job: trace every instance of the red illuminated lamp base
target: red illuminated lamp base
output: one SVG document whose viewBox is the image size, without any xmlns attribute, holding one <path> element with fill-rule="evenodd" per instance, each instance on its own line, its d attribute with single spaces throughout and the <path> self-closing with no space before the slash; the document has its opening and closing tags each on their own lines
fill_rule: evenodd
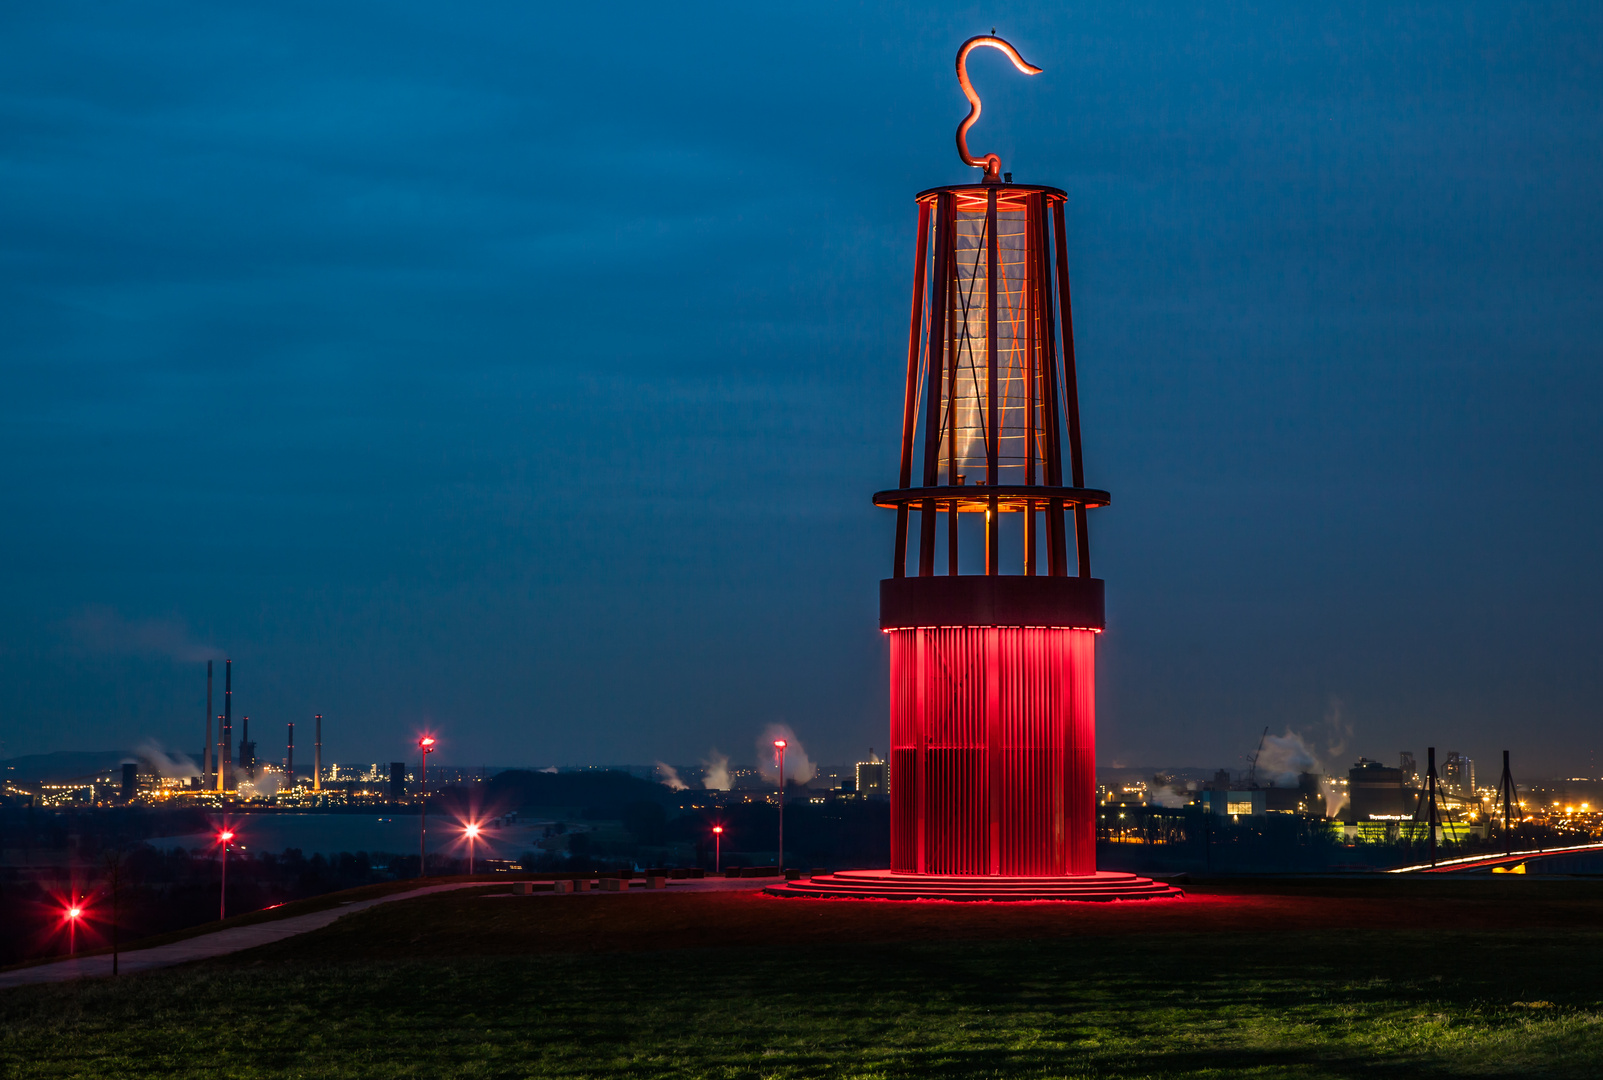
<svg viewBox="0 0 1603 1080">
<path fill-rule="evenodd" d="M 1164 899 L 1179 898 L 1185 894 L 1179 888 L 1131 874 L 1104 871 L 1082 876 L 1044 877 L 1020 876 L 904 874 L 885 870 L 849 870 L 770 886 L 764 891 L 774 896 L 835 899 L 938 900 L 959 901 L 1102 901 Z"/>
</svg>

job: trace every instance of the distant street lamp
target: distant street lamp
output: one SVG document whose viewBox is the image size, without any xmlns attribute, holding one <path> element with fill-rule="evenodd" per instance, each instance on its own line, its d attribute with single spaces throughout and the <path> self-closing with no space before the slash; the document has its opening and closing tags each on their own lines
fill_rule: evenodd
<svg viewBox="0 0 1603 1080">
<path fill-rule="evenodd" d="M 66 912 L 66 917 L 69 930 L 69 959 L 76 954 L 76 928 L 83 914 L 83 910 L 78 900 L 74 890 Z"/>
<path fill-rule="evenodd" d="M 778 869 L 782 878 L 784 871 L 783 822 L 785 777 L 784 768 L 784 757 L 787 741 L 783 739 L 776 739 L 772 742 L 777 752 L 778 767 L 779 801 L 778 854 Z"/>
<path fill-rule="evenodd" d="M 712 829 L 715 839 L 715 873 L 721 873 L 721 836 L 724 831 L 724 827 L 720 825 L 715 825 Z"/>
<path fill-rule="evenodd" d="M 220 921 L 226 918 L 226 879 L 227 857 L 230 844 L 235 834 L 230 830 L 224 830 L 219 835 L 219 841 L 222 846 L 221 884 L 220 897 Z"/>
<path fill-rule="evenodd" d="M 419 739 L 418 745 L 420 750 L 421 769 L 420 774 L 421 791 L 420 798 L 420 878 L 426 874 L 426 798 L 427 794 L 426 777 L 426 766 L 427 754 L 434 752 L 436 741 L 432 736 L 425 735 Z"/>
<path fill-rule="evenodd" d="M 470 878 L 474 872 L 474 844 L 480 833 L 480 826 L 475 823 L 469 823 L 463 831 L 468 842 L 470 862 L 469 874 Z"/>
</svg>

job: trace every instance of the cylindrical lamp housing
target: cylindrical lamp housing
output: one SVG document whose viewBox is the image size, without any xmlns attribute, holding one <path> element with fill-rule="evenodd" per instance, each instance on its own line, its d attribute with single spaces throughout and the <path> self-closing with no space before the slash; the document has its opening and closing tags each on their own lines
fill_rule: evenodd
<svg viewBox="0 0 1603 1080">
<path fill-rule="evenodd" d="M 1035 627 L 943 627 L 889 630 L 891 654 L 892 871 L 907 873 L 1035 876 L 1095 873 L 1095 738 L 1094 631 Z"/>
<path fill-rule="evenodd" d="M 1108 493 L 1084 487 L 1061 190 L 1023 185 L 983 184 L 921 192 L 899 488 L 875 494 L 875 503 L 898 511 L 893 577 L 881 582 L 881 627 L 890 639 L 892 868 L 894 874 L 1030 877 L 1094 875 L 1095 867 L 1095 640 L 1104 625 L 1103 582 L 1091 576 L 1085 511 L 1109 503 Z M 976 522 L 968 568 L 960 573 L 960 518 Z M 1022 526 L 1002 530 L 1005 515 Z"/>
</svg>

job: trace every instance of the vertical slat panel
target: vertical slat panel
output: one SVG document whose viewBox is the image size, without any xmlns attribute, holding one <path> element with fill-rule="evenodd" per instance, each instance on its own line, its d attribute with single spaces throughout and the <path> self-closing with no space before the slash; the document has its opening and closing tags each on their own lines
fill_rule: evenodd
<svg viewBox="0 0 1603 1080">
<path fill-rule="evenodd" d="M 892 649 L 892 866 L 897 872 L 1026 875 L 1090 874 L 1095 870 L 1094 632 L 1064 629 L 975 627 L 893 631 Z"/>
</svg>

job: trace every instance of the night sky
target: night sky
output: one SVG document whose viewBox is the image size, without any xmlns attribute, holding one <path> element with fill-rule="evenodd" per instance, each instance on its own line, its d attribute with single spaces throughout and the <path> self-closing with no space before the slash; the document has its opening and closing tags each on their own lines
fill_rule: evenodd
<svg viewBox="0 0 1603 1080">
<path fill-rule="evenodd" d="M 970 179 L 951 142 L 966 108 L 951 68 L 960 41 L 994 27 L 1045 73 L 1027 80 L 989 50 L 969 65 L 986 106 L 970 146 L 1000 153 L 1016 179 L 1066 188 L 1088 482 L 1113 491 L 1114 506 L 1092 514 L 1094 571 L 1108 581 L 1109 627 L 1100 644 L 1100 763 L 1241 767 L 1264 729 L 1299 732 L 1330 766 L 1432 746 L 1474 754 L 1483 776 L 1506 746 L 1522 772 L 1599 776 L 1603 514 L 1603 17 L 1597 4 L 1217 5 L 768 6 L 275 4 L 8 4 L 0 34 L 0 756 L 157 743 L 199 753 L 206 656 L 235 658 L 237 716 L 250 713 L 264 759 L 280 756 L 284 722 L 325 714 L 328 760 L 398 759 L 425 724 L 440 733 L 443 763 L 694 762 L 716 747 L 747 765 L 764 724 L 789 723 L 815 760 L 850 761 L 886 744 L 886 647 L 877 629 L 877 579 L 889 575 L 894 517 L 868 500 L 895 480 L 917 190 Z"/>
</svg>

